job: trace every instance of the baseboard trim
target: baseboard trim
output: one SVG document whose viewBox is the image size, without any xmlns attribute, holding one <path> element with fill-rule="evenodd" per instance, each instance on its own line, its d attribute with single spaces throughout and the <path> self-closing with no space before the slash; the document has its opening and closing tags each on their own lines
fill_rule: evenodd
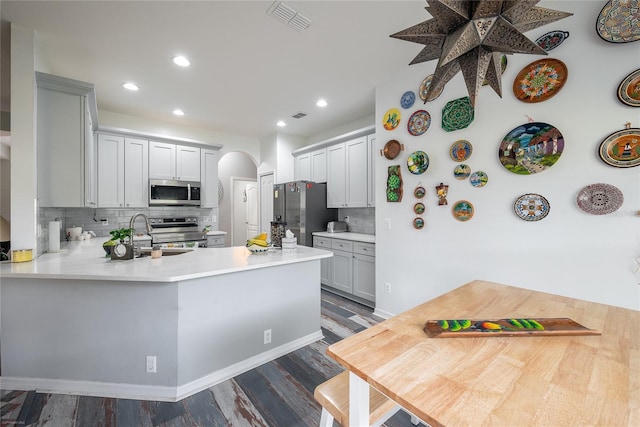
<svg viewBox="0 0 640 427">
<path fill-rule="evenodd" d="M 120 383 L 59 379 L 1 376 L 2 388 L 6 390 L 36 390 L 36 392 L 127 399 L 176 402 L 263 364 L 324 338 L 323 333 L 319 330 L 315 332 L 244 360 L 183 385 L 175 387 L 171 386 L 144 385 Z"/>
<path fill-rule="evenodd" d="M 384 319 L 388 319 L 394 316 L 394 314 L 386 311 L 375 308 L 373 314 L 374 315 L 380 317 Z"/>
</svg>

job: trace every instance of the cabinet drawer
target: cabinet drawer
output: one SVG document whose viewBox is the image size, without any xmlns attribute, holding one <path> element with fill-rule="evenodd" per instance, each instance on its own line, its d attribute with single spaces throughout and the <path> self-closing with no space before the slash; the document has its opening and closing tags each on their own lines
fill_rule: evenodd
<svg viewBox="0 0 640 427">
<path fill-rule="evenodd" d="M 225 236 L 208 236 L 207 239 L 207 246 L 210 247 L 224 247 L 225 245 Z"/>
<path fill-rule="evenodd" d="M 315 247 L 325 249 L 331 249 L 332 245 L 331 244 L 331 239 L 327 238 L 314 236 L 313 239 L 313 247 Z"/>
<path fill-rule="evenodd" d="M 373 243 L 358 242 L 354 242 L 353 248 L 353 252 L 356 253 L 366 255 L 375 256 L 375 244 Z"/>
<path fill-rule="evenodd" d="M 345 240 L 333 239 L 332 240 L 332 249 L 336 249 L 338 250 L 351 252 L 353 249 L 353 242 Z"/>
</svg>

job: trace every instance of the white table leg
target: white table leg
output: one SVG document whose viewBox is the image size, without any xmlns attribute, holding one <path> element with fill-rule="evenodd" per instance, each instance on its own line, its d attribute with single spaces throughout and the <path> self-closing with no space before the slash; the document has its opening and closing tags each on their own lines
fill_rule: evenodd
<svg viewBox="0 0 640 427">
<path fill-rule="evenodd" d="M 349 376 L 349 427 L 356 427 L 369 426 L 369 387 L 368 383 L 350 371 Z"/>
</svg>

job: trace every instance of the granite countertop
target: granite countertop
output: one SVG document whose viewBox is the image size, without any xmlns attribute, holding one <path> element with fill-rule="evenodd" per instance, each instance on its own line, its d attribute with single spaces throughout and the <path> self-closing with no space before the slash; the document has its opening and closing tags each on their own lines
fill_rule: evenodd
<svg viewBox="0 0 640 427">
<path fill-rule="evenodd" d="M 375 235 L 366 234 L 349 232 L 333 233 L 324 231 L 322 232 L 315 232 L 311 234 L 314 236 L 324 237 L 328 238 L 346 240 L 362 242 L 369 243 L 375 243 Z"/>
<path fill-rule="evenodd" d="M 59 253 L 46 253 L 29 262 L 19 263 L 8 263 L 0 265 L 0 276 L 4 278 L 25 278 L 48 279 L 158 282 L 173 282 L 288 264 L 328 258 L 333 254 L 329 251 L 300 245 L 294 250 L 288 251 L 272 248 L 268 252 L 252 254 L 243 246 L 219 248 L 200 248 L 187 253 L 153 259 L 149 256 L 125 261 L 114 261 L 107 257 L 102 247 L 103 239 L 94 239 L 81 241 L 63 242 Z"/>
</svg>

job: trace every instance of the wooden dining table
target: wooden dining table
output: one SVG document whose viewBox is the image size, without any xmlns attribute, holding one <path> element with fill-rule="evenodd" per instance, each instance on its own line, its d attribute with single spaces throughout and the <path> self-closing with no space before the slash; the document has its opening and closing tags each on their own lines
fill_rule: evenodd
<svg viewBox="0 0 640 427">
<path fill-rule="evenodd" d="M 476 426 L 483 425 L 506 426 L 640 426 L 640 311 L 633 310 L 485 281 L 475 280 L 330 346 L 326 353 L 350 372 L 350 426 L 368 426 L 369 386 L 373 387 L 431 426 Z M 423 330 L 426 321 L 440 319 L 500 319 L 504 318 L 568 318 L 602 334 L 581 336 L 502 336 L 498 333 L 479 337 L 430 337 Z"/>
</svg>

